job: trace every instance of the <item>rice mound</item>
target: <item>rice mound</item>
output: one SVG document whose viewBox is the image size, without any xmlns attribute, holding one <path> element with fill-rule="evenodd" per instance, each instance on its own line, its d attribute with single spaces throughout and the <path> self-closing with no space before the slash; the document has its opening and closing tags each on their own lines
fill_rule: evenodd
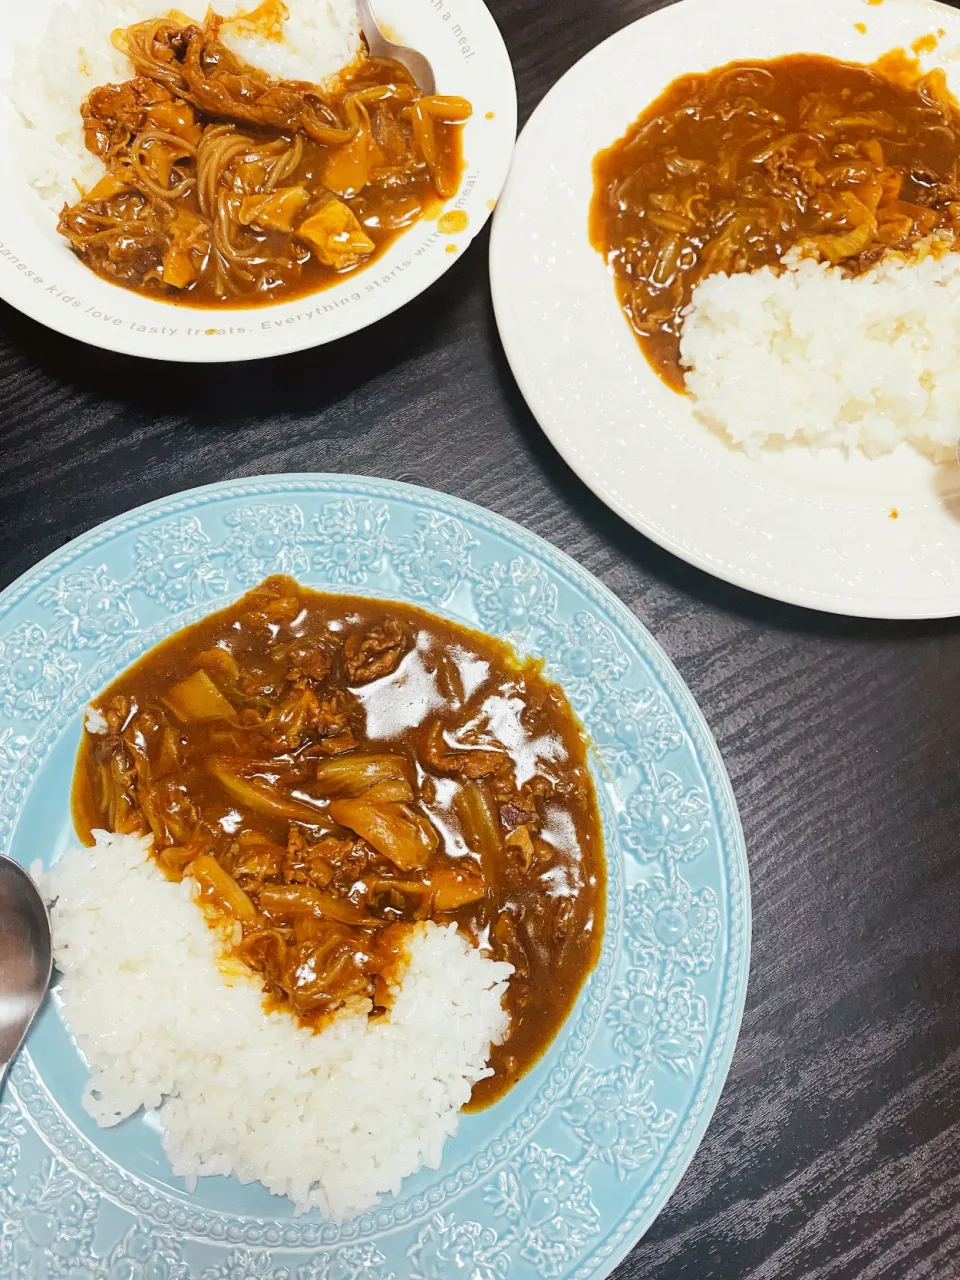
<svg viewBox="0 0 960 1280">
<path fill-rule="evenodd" d="M 752 454 L 764 445 L 795 441 L 819 448 L 859 449 L 872 458 L 887 453 L 905 441 L 938 462 L 953 459 L 960 430 L 960 254 L 941 243 L 922 245 L 912 257 L 893 253 L 863 275 L 849 278 L 841 269 L 794 256 L 785 259 L 785 269 L 762 268 L 751 273 L 711 275 L 698 285 L 684 319 L 680 356 L 698 416 Z"/>
<path fill-rule="evenodd" d="M 159 1108 L 164 1146 L 174 1171 L 192 1188 L 198 1175 L 233 1175 L 243 1182 L 260 1181 L 274 1194 L 289 1196 L 299 1213 L 315 1207 L 336 1220 L 364 1211 L 421 1166 L 436 1168 L 475 1082 L 489 1075 L 489 1047 L 505 1037 L 509 1019 L 501 1004 L 512 966 L 482 956 L 454 928 L 428 923 L 414 927 L 408 946 L 409 964 L 388 1019 L 369 1022 L 365 1013 L 342 1016 L 315 1035 L 285 1013 L 265 1013 L 260 983 L 237 965 L 225 966 L 220 944 L 191 895 L 191 882 L 170 883 L 149 856 L 150 839 L 96 832 L 96 847 L 70 850 L 41 881 L 51 909 L 56 964 L 62 974 L 61 1011 L 92 1071 L 82 1104 L 101 1127 L 115 1124 L 142 1108 Z"/>
<path fill-rule="evenodd" d="M 25 176 L 57 213 L 65 202 L 74 203 L 80 190 L 93 187 L 105 171 L 101 161 L 86 150 L 79 107 L 94 87 L 128 80 L 135 72 L 129 60 L 111 46 L 112 31 L 175 11 L 201 23 L 209 7 L 205 0 L 63 0 L 54 8 L 42 41 L 15 49 L 13 76 L 1 88 L 25 121 L 20 155 Z M 284 23 L 282 42 L 253 34 L 242 35 L 237 28 L 223 28 L 223 43 L 246 61 L 275 76 L 323 83 L 356 60 L 362 47 L 356 0 L 286 0 L 289 17 Z M 225 18 L 254 10 L 257 0 L 213 0 L 211 7 Z"/>
</svg>

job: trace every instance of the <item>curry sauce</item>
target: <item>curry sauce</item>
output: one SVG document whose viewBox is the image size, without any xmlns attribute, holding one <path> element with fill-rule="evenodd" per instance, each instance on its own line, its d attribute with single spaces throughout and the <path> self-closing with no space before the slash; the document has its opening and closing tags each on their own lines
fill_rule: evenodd
<svg viewBox="0 0 960 1280">
<path fill-rule="evenodd" d="M 960 111 L 941 69 L 922 74 L 917 62 L 897 50 L 873 66 L 847 63 L 823 56 L 799 54 L 764 62 L 741 62 L 675 80 L 615 144 L 595 157 L 590 239 L 610 267 L 620 303 L 652 368 L 675 390 L 684 389 L 680 345 L 684 312 L 699 281 L 715 272 L 735 273 L 778 264 L 790 249 L 860 274 L 890 250 L 907 250 L 932 233 L 960 231 Z"/>
<path fill-rule="evenodd" d="M 471 1105 L 478 1109 L 496 1100 L 538 1060 L 556 1034 L 598 958 L 603 932 L 606 881 L 601 827 L 582 731 L 561 689 L 505 644 L 407 605 L 313 592 L 286 578 L 272 578 L 233 605 L 170 637 L 124 673 L 92 704 L 103 721 L 84 734 L 74 778 L 73 811 L 77 833 L 90 844 L 94 827 L 153 836 L 153 855 L 169 878 L 191 877 L 212 925 L 229 933 L 232 952 L 261 978 L 267 1003 L 318 1029 L 341 1009 L 364 1008 L 374 1016 L 388 1008 L 406 931 L 419 920 L 455 923 L 480 947 L 515 966 L 505 1001 L 511 1021 L 508 1039 L 491 1051 L 495 1074 L 475 1086 Z"/>
</svg>

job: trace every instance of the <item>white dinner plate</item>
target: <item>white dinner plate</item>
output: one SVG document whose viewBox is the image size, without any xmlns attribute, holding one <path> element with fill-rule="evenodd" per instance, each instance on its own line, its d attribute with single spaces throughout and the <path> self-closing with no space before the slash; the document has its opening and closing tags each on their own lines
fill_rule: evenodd
<svg viewBox="0 0 960 1280">
<path fill-rule="evenodd" d="M 522 134 L 495 221 L 491 247 L 492 292 L 501 336 L 519 387 L 548 437 L 581 478 L 622 517 L 671 552 L 721 578 L 777 599 L 829 611 L 870 617 L 915 618 L 960 615 L 960 468 L 935 465 L 905 446 L 877 462 L 794 446 L 748 458 L 696 420 L 689 399 L 670 391 L 650 369 L 620 308 L 603 259 L 588 242 L 593 156 L 613 143 L 675 77 L 739 60 L 810 51 L 865 63 L 927 34 L 944 32 L 924 65 L 943 65 L 954 92 L 960 92 L 960 14 L 927 0 L 809 0 L 789 5 L 760 0 L 682 0 L 627 27 L 586 55 L 545 97 Z"/>
<path fill-rule="evenodd" d="M 441 233 L 436 218 L 415 223 L 370 267 L 348 275 L 334 287 L 279 305 L 241 309 L 184 307 L 148 298 L 101 279 L 79 261 L 56 230 L 56 216 L 32 188 L 24 175 L 23 148 L 34 144 L 22 118 L 1 90 L 13 71 L 16 45 L 38 43 L 59 0 L 33 0 L 26 4 L 4 3 L 4 38 L 0 46 L 0 165 L 5 177 L 0 209 L 0 297 L 41 323 L 77 339 L 125 354 L 178 361 L 207 362 L 248 360 L 311 348 L 364 328 L 415 298 L 454 264 L 487 221 L 507 174 L 516 134 L 516 92 L 510 60 L 498 28 L 482 0 L 451 0 L 450 5 L 428 0 L 374 0 L 374 12 L 393 38 L 422 51 L 434 65 L 439 93 L 465 95 L 475 108 L 463 136 L 465 171 L 458 193 L 444 207 L 466 213 L 466 227 L 455 235 Z M 172 8 L 168 0 L 157 0 L 158 16 Z"/>
</svg>

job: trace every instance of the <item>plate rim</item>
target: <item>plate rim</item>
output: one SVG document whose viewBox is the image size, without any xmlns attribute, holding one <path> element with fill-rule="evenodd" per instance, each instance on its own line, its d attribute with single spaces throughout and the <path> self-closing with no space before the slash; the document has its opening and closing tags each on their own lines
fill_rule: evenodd
<svg viewBox="0 0 960 1280">
<path fill-rule="evenodd" d="M 512 539 L 543 558 L 575 584 L 584 579 L 628 635 L 632 630 L 643 641 L 643 657 L 682 703 L 684 716 L 697 732 L 688 740 L 716 796 L 726 804 L 729 819 L 728 862 L 721 860 L 725 881 L 739 880 L 741 898 L 739 922 L 735 912 L 729 917 L 726 941 L 731 953 L 738 952 L 738 964 L 728 961 L 727 976 L 718 993 L 718 1021 L 712 1049 L 715 1060 L 711 1069 L 706 1062 L 701 1073 L 701 1093 L 692 1094 L 678 1130 L 695 1107 L 697 1114 L 690 1131 L 646 1206 L 635 1200 L 632 1207 L 594 1248 L 582 1254 L 579 1263 L 563 1274 L 571 1280 L 599 1280 L 610 1273 L 655 1222 L 700 1147 L 727 1080 L 740 1034 L 748 985 L 752 937 L 752 911 L 749 865 L 736 795 L 718 745 L 700 707 L 674 662 L 643 622 L 606 584 L 562 549 L 509 517 L 437 489 L 381 477 L 325 472 L 296 472 L 242 477 L 207 484 L 160 497 L 92 526 L 35 563 L 0 592 L 0 619 L 4 618 L 27 594 L 78 558 L 158 515 L 175 513 L 204 505 L 209 500 L 258 494 L 312 491 L 323 497 L 324 486 L 363 489 L 368 487 L 416 505 L 438 506 L 477 522 L 495 532 L 504 528 Z M 733 906 L 734 893 L 728 883 L 729 900 Z M 217 609 L 218 601 L 209 601 L 209 608 Z"/>
<path fill-rule="evenodd" d="M 745 568 L 714 559 L 706 549 L 683 544 L 679 537 L 627 504 L 578 449 L 558 419 L 554 404 L 544 393 L 524 356 L 519 336 L 523 326 L 513 307 L 511 281 L 506 260 L 510 218 L 516 196 L 517 174 L 525 162 L 525 141 L 566 89 L 568 82 L 588 64 L 600 60 L 611 45 L 636 37 L 636 29 L 663 20 L 665 15 L 682 8 L 692 10 L 705 7 L 704 0 L 672 0 L 668 3 L 624 25 L 585 53 L 554 83 L 529 116 L 518 138 L 508 178 L 492 220 L 489 253 L 490 284 L 494 315 L 508 365 L 527 406 L 544 435 L 579 479 L 618 517 L 672 555 L 715 578 L 763 598 L 832 615 L 886 621 L 933 620 L 960 616 L 960 586 L 933 596 L 906 597 L 895 595 L 821 593 L 791 584 L 769 574 L 760 581 Z M 958 10 L 940 0 L 914 0 L 918 9 L 949 12 L 955 26 Z"/>
</svg>

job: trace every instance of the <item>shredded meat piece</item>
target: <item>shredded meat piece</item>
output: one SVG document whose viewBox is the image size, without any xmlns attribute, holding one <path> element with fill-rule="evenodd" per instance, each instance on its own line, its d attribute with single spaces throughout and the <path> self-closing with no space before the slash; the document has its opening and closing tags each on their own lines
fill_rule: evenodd
<svg viewBox="0 0 960 1280">
<path fill-rule="evenodd" d="M 537 816 L 536 812 L 530 812 L 512 803 L 500 805 L 500 818 L 505 828 L 509 831 L 521 826 L 529 825 L 537 821 Z"/>
<path fill-rule="evenodd" d="M 395 869 L 389 861 L 379 855 L 363 841 L 355 838 L 344 840 L 338 838 L 338 854 L 334 867 L 334 875 L 330 886 L 333 891 L 347 897 L 359 882 L 387 877 L 395 874 Z"/>
<path fill-rule="evenodd" d="M 342 841 L 330 836 L 311 845 L 299 827 L 291 825 L 288 837 L 287 849 L 282 861 L 282 876 L 285 884 L 309 884 L 322 889 L 327 887 L 335 877 L 335 871 L 332 863 L 343 859 L 352 847 L 353 841 Z"/>
<path fill-rule="evenodd" d="M 347 637 L 344 646 L 344 665 L 352 684 L 366 684 L 393 673 L 410 646 L 410 638 L 399 623 L 389 618 L 382 626 L 375 627 L 362 636 L 352 634 Z"/>
<path fill-rule="evenodd" d="M 499 810 L 501 824 L 508 831 L 520 826 L 529 826 L 533 832 L 539 829 L 541 820 L 541 804 L 559 790 L 562 780 L 558 780 L 556 785 L 543 775 L 537 774 L 518 789 L 514 787 L 512 780 L 507 785 L 495 786 L 495 795 Z"/>
<path fill-rule="evenodd" d="M 139 285 L 152 278 L 160 278 L 164 259 L 170 243 L 161 214 L 152 201 L 138 192 L 131 191 L 110 200 L 87 201 L 71 208 L 64 206 L 57 228 L 99 273 L 127 284 Z"/>
<path fill-rule="evenodd" d="M 326 739 L 341 738 L 351 733 L 351 719 L 356 713 L 356 705 L 345 690 L 336 690 L 318 701 L 315 723 L 315 727 L 320 737 Z"/>
<path fill-rule="evenodd" d="M 928 193 L 924 192 L 918 193 L 916 197 L 917 203 L 927 205 L 933 209 L 940 209 L 960 200 L 960 183 L 954 182 L 940 182 Z"/>
<path fill-rule="evenodd" d="M 275 691 L 272 682 L 264 672 L 255 667 L 242 670 L 238 683 L 241 692 L 247 697 L 254 699 L 266 699 L 271 697 Z"/>
<path fill-rule="evenodd" d="M 196 837 L 199 824 L 199 812 L 191 800 L 186 787 L 176 779 L 167 778 L 150 785 L 142 785 L 137 789 L 140 805 L 158 842 L 165 845 L 189 845 Z"/>
<path fill-rule="evenodd" d="M 200 27 L 192 25 L 183 29 L 175 56 L 182 50 L 181 71 L 190 101 L 201 110 L 217 117 L 277 128 L 297 128 L 303 107 L 305 93 L 311 86 L 275 80 L 265 73 L 239 60 L 221 43 Z"/>
<path fill-rule="evenodd" d="M 781 199 L 788 199 L 795 195 L 798 190 L 808 197 L 814 197 L 826 181 L 822 174 L 811 165 L 801 163 L 779 151 L 762 162 L 762 167 L 767 177 L 767 185 L 770 192 Z"/>
<path fill-rule="evenodd" d="M 290 664 L 287 674 L 287 679 L 292 682 L 305 678 L 319 683 L 325 681 L 331 672 L 332 660 L 330 653 L 321 647 L 312 645 L 296 645 L 291 648 L 288 657 Z"/>
<path fill-rule="evenodd" d="M 128 150 L 134 138 L 144 130 L 149 118 L 147 109 L 160 103 L 174 103 L 174 96 L 166 87 L 147 77 L 139 76 L 119 84 L 108 84 L 93 90 L 81 107 L 86 148 L 107 161 Z"/>
<path fill-rule="evenodd" d="M 483 779 L 497 772 L 507 761 L 507 755 L 501 750 L 473 747 L 457 750 L 450 747 L 445 740 L 443 727 L 439 721 L 434 721 L 428 727 L 424 736 L 423 749 L 424 759 L 438 772 L 473 780 Z"/>
</svg>

